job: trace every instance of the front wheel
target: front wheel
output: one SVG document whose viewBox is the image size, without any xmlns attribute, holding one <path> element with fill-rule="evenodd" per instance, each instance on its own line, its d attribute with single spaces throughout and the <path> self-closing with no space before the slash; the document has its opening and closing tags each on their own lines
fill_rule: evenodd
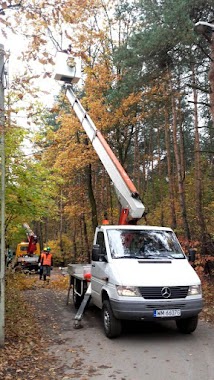
<svg viewBox="0 0 214 380">
<path fill-rule="evenodd" d="M 114 338 L 120 335 L 122 330 L 122 325 L 120 320 L 115 318 L 109 301 L 107 300 L 106 299 L 103 303 L 102 311 L 103 319 L 103 323 L 105 334 L 108 338 Z"/>
<path fill-rule="evenodd" d="M 197 327 L 198 321 L 198 316 L 193 316 L 195 317 L 192 317 L 184 319 L 180 319 L 176 320 L 176 324 L 179 331 L 185 334 L 189 334 L 193 332 L 194 332 Z"/>
</svg>

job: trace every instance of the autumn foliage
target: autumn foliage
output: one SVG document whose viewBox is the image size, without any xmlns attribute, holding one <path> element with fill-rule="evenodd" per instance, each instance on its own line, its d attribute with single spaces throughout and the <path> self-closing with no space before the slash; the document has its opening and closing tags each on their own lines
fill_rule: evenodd
<svg viewBox="0 0 214 380">
<path fill-rule="evenodd" d="M 27 0 L 19 2 L 5 2 L 0 11 L 2 32 L 5 37 L 20 32 L 25 42 L 25 50 L 17 57 L 17 74 L 13 79 L 7 92 L 7 187 L 6 224 L 7 244 L 14 249 L 22 234 L 22 222 L 33 224 L 42 244 L 50 241 L 56 248 L 57 261 L 67 261 L 72 260 L 89 261 L 95 227 L 102 222 L 103 214 L 107 212 L 110 223 L 118 223 L 120 208 L 113 186 L 67 100 L 64 86 L 60 91 L 53 89 L 53 67 L 57 50 L 65 50 L 82 59 L 82 82 L 73 89 L 97 127 L 101 131 L 137 188 L 146 207 L 147 216 L 138 223 L 173 227 L 181 242 L 185 240 L 185 248 L 191 248 L 198 241 L 197 250 L 203 257 L 214 253 L 213 240 L 214 216 L 213 181 L 213 121 L 209 110 L 208 77 L 209 65 L 207 58 L 212 47 L 195 35 L 193 25 L 201 16 L 205 19 L 212 13 L 213 6 L 208 0 L 206 8 L 200 0 L 196 6 L 191 2 L 173 1 L 173 5 L 169 10 L 166 2 L 155 2 L 153 15 L 141 2 L 136 4 L 113 1 L 73 1 L 67 0 L 60 3 Z M 22 133 L 18 115 L 25 110 L 32 146 L 31 156 L 23 157 L 20 147 L 27 135 Z M 44 98 L 59 91 L 54 102 L 43 102 Z M 160 21 L 156 20 L 155 14 L 160 15 Z M 181 27 L 173 20 L 179 20 Z M 11 17 L 11 9 L 16 10 Z"/>
</svg>

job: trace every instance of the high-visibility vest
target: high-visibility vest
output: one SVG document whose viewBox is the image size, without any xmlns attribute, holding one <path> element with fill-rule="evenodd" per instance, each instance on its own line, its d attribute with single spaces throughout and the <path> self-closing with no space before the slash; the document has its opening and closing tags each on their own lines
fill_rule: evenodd
<svg viewBox="0 0 214 380">
<path fill-rule="evenodd" d="M 43 253 L 42 256 L 42 265 L 44 265 L 51 266 L 52 260 L 52 254 L 50 253 Z"/>
<path fill-rule="evenodd" d="M 108 225 L 109 224 L 109 220 L 108 219 L 104 219 L 102 222 L 103 225 Z"/>
</svg>

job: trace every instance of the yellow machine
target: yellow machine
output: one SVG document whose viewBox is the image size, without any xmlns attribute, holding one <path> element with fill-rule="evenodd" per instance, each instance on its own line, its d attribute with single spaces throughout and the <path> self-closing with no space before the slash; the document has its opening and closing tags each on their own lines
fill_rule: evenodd
<svg viewBox="0 0 214 380">
<path fill-rule="evenodd" d="M 16 265 L 24 271 L 28 272 L 31 271 L 38 271 L 38 264 L 40 252 L 40 246 L 38 242 L 38 238 L 30 228 L 27 223 L 24 223 L 23 226 L 26 232 L 28 241 L 17 244 L 16 253 Z"/>
<path fill-rule="evenodd" d="M 24 256 L 28 254 L 29 242 L 22 242 L 18 244 L 17 243 L 16 252 L 16 257 Z M 34 254 L 38 255 L 39 257 L 40 253 L 40 247 L 39 243 L 36 243 L 36 250 L 35 248 Z"/>
</svg>

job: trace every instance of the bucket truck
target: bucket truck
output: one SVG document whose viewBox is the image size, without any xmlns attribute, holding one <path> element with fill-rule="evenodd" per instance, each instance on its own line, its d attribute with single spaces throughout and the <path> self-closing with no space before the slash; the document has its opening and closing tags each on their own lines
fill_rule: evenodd
<svg viewBox="0 0 214 380">
<path fill-rule="evenodd" d="M 16 268 L 19 268 L 25 272 L 33 271 L 37 271 L 38 269 L 38 263 L 40 252 L 40 246 L 38 242 L 38 238 L 26 222 L 25 224 L 24 222 L 23 227 L 25 230 L 27 238 L 27 241 L 19 243 L 17 246 L 16 251 Z"/>
<path fill-rule="evenodd" d="M 74 305 L 79 308 L 75 317 L 75 327 L 80 327 L 80 322 L 84 311 L 90 300 L 102 311 L 102 315 L 104 331 L 108 338 L 114 338 L 120 335 L 122 328 L 122 320 L 148 320 L 153 321 L 162 320 L 175 320 L 177 328 L 184 333 L 191 333 L 196 329 L 198 321 L 198 315 L 202 308 L 201 282 L 198 276 L 190 264 L 181 247 L 175 234 L 171 228 L 155 226 L 136 225 L 138 220 L 142 218 L 145 209 L 137 190 L 104 138 L 91 119 L 75 95 L 73 89 L 73 84 L 78 82 L 81 77 L 81 64 L 79 59 L 71 57 L 60 51 L 57 56 L 55 72 L 55 79 L 64 82 L 68 99 L 74 111 L 113 183 L 121 206 L 121 212 L 118 225 L 103 224 L 98 226 L 95 232 L 92 250 L 92 263 L 87 265 L 79 264 L 68 264 L 68 270 L 70 281 L 67 302 L 69 302 L 69 294 L 72 287 Z"/>
</svg>

